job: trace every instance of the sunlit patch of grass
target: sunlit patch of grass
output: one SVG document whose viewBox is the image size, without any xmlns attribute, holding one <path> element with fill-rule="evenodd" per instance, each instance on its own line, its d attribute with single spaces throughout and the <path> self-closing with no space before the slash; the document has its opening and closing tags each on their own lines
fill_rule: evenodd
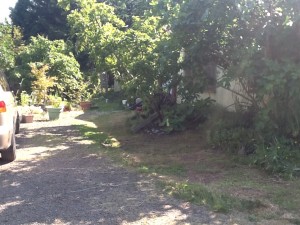
<svg viewBox="0 0 300 225">
<path fill-rule="evenodd" d="M 77 129 L 82 133 L 83 137 L 84 137 L 92 141 L 93 141 L 94 144 L 96 144 L 104 142 L 108 137 L 108 135 L 106 133 L 102 132 L 100 132 L 97 128 L 84 125 L 76 125 Z"/>
<path fill-rule="evenodd" d="M 78 130 L 82 133 L 83 137 L 84 137 L 92 141 L 93 141 L 94 144 L 100 144 L 106 147 L 117 148 L 119 148 L 121 145 L 119 141 L 115 138 L 111 136 L 104 132 L 98 130 L 98 128 L 88 126 L 84 125 L 76 125 Z"/>
</svg>

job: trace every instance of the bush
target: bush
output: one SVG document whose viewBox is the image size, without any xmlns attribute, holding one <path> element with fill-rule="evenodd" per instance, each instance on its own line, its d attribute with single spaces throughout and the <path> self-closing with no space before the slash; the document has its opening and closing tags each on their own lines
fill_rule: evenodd
<svg viewBox="0 0 300 225">
<path fill-rule="evenodd" d="M 253 130 L 249 130 L 242 127 L 233 128 L 229 129 L 221 126 L 220 128 L 212 132 L 210 137 L 209 142 L 214 148 L 217 148 L 223 150 L 229 151 L 232 153 L 252 154 L 255 150 L 255 143 L 254 132 Z"/>
<path fill-rule="evenodd" d="M 181 131 L 187 129 L 191 129 L 196 127 L 201 123 L 202 123 L 207 119 L 209 106 L 211 105 L 212 101 L 211 99 L 203 99 L 197 101 L 192 104 L 188 103 L 184 103 L 176 105 L 170 106 L 167 105 L 162 107 L 163 120 L 159 125 L 165 128 L 165 130 L 169 132 L 174 131 Z"/>
<path fill-rule="evenodd" d="M 228 112 L 223 110 L 223 111 L 215 113 L 210 119 L 215 121 L 210 121 L 210 128 L 208 138 L 209 144 L 215 148 L 227 151 L 234 154 L 241 153 L 245 155 L 251 154 L 251 158 L 252 163 L 271 173 L 275 173 L 287 177 L 291 177 L 295 176 L 300 167 L 300 145 L 296 140 L 289 138 L 279 137 L 279 135 L 271 131 L 269 132 L 263 132 L 255 127 L 257 124 L 253 123 L 254 116 L 248 112 Z"/>
<path fill-rule="evenodd" d="M 208 140 L 209 143 L 212 147 L 231 152 L 232 153 L 237 153 L 241 152 L 244 154 L 249 154 L 254 152 L 255 148 L 255 144 L 257 137 L 255 131 L 251 126 L 252 122 L 252 116 L 247 112 L 230 112 L 223 110 L 219 111 L 221 112 L 218 112 L 209 119 L 215 121 L 210 121 Z"/>
<path fill-rule="evenodd" d="M 255 155 L 253 156 L 253 160 L 254 164 L 258 165 L 268 171 L 272 173 L 277 173 L 282 174 L 289 177 L 293 177 L 299 168 L 300 166 L 300 154 L 299 147 L 300 147 L 299 143 L 283 138 L 274 138 L 273 143 L 262 143 L 257 146 L 257 150 Z"/>
</svg>

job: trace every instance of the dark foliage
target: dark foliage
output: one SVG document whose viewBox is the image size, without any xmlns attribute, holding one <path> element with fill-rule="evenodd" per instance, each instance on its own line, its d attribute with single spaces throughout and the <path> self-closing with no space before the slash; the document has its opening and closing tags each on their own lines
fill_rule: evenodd
<svg viewBox="0 0 300 225">
<path fill-rule="evenodd" d="M 31 36 L 43 35 L 47 37 L 51 40 L 63 39 L 66 40 L 69 35 L 69 29 L 67 23 L 67 13 L 62 10 L 57 4 L 57 0 L 18 0 L 15 7 L 11 11 L 10 16 L 13 24 L 22 28 L 24 37 L 24 40 L 29 40 Z"/>
</svg>

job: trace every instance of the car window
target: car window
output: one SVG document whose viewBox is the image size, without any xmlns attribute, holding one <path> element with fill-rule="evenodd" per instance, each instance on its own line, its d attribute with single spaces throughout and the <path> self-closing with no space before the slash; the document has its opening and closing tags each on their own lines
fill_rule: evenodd
<svg viewBox="0 0 300 225">
<path fill-rule="evenodd" d="M 9 86 L 6 79 L 5 75 L 1 70 L 0 72 L 0 90 L 3 91 L 10 91 Z"/>
</svg>

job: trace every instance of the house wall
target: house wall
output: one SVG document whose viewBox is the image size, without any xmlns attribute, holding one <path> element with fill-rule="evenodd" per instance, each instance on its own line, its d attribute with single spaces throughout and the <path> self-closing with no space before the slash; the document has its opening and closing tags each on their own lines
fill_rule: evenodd
<svg viewBox="0 0 300 225">
<path fill-rule="evenodd" d="M 225 108 L 230 111 L 235 111 L 236 109 L 236 102 L 242 102 L 247 103 L 247 100 L 229 90 L 226 89 L 222 87 L 217 87 L 213 90 L 211 90 L 207 91 L 200 95 L 200 98 L 204 99 L 208 97 L 209 97 L 217 102 L 215 103 L 222 106 Z M 243 93 L 243 90 L 241 86 L 238 81 L 233 81 L 231 82 L 230 83 L 230 89 L 234 91 L 234 92 Z M 216 74 L 216 81 L 220 80 L 224 73 L 221 67 L 217 67 Z M 181 99 L 179 95 L 177 100 L 178 101 L 176 102 L 181 103 Z"/>
<path fill-rule="evenodd" d="M 235 111 L 236 108 L 235 105 L 236 100 L 243 101 L 243 100 L 241 97 L 226 89 L 221 87 L 218 87 L 214 93 L 206 92 L 201 95 L 201 98 L 205 98 L 210 97 L 210 98 L 215 100 L 217 104 L 222 106 L 230 111 Z M 237 83 L 238 82 L 232 82 L 230 87 L 237 91 L 239 91 L 240 87 Z"/>
<path fill-rule="evenodd" d="M 121 91 L 121 87 L 120 83 L 116 80 L 114 80 L 114 87 L 113 88 L 115 92 L 117 92 Z"/>
</svg>

